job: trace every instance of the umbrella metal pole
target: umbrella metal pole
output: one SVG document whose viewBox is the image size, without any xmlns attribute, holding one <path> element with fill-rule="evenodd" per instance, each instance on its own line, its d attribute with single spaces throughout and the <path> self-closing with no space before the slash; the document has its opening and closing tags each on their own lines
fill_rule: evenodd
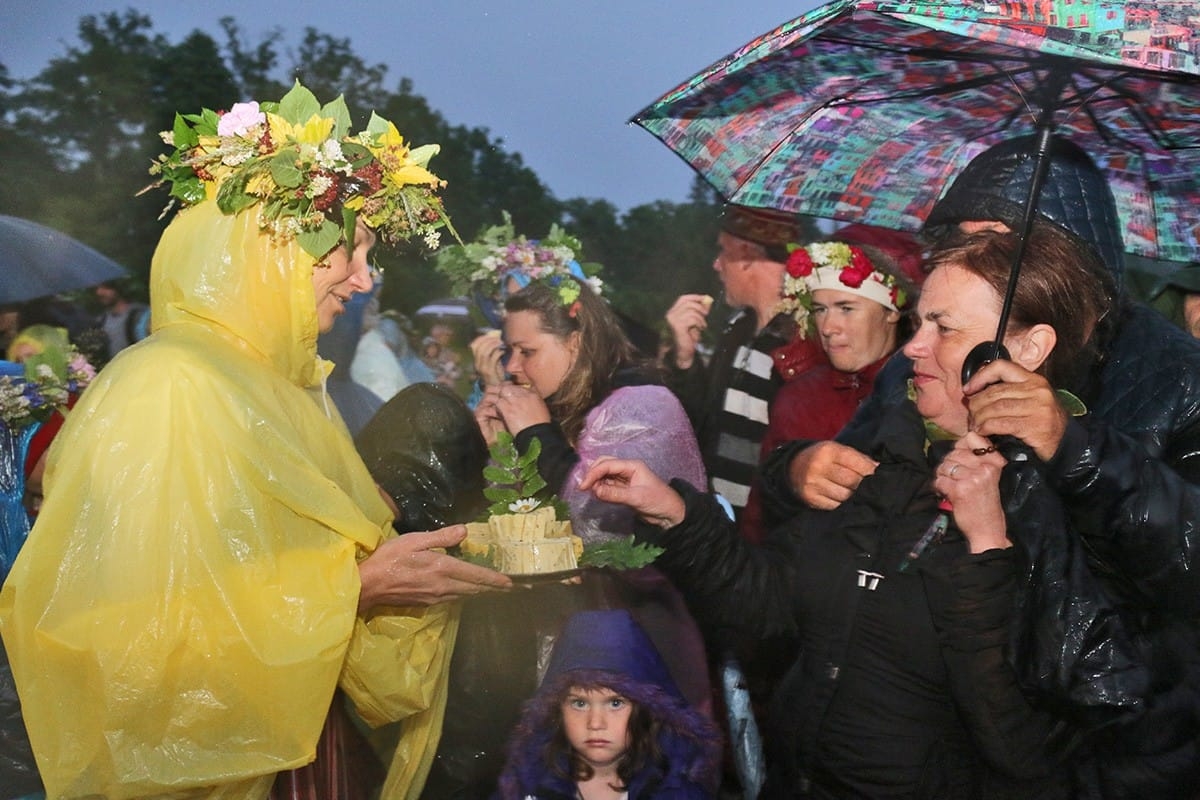
<svg viewBox="0 0 1200 800">
<path fill-rule="evenodd" d="M 1049 152 L 1052 144 L 1054 131 L 1050 112 L 1039 120 L 1034 168 L 1010 270 L 1010 274 L 1001 308 L 995 341 L 983 342 L 969 352 L 962 366 L 962 383 L 967 383 L 972 375 L 986 364 L 999 359 L 1009 359 L 1009 354 L 1002 344 L 1015 293 L 1028 238 L 1032 229 L 1039 197 L 1050 162 Z"/>
<path fill-rule="evenodd" d="M 1025 207 L 999 320 L 995 343 L 997 347 L 1002 346 L 1005 331 L 1019 276 L 1027 241 L 1032 229 L 1039 197 L 1050 162 L 1049 153 L 1053 137 L 1053 124 L 1044 121 L 1039 126 L 1034 170 Z"/>
</svg>

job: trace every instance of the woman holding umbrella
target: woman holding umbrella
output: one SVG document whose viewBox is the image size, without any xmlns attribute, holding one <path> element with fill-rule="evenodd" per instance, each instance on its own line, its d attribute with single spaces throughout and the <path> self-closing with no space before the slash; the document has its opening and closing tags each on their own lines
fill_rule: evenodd
<svg viewBox="0 0 1200 800">
<path fill-rule="evenodd" d="M 1028 446 L 1017 439 L 993 442 L 970 431 L 959 374 L 966 352 L 996 329 L 1016 236 L 982 232 L 935 251 L 918 306 L 919 328 L 903 350 L 917 365 L 909 399 L 890 408 L 867 452 L 878 466 L 836 511 L 804 511 L 757 548 L 739 539 L 708 498 L 680 480 L 667 485 L 638 462 L 608 460 L 594 465 L 581 484 L 606 501 L 630 504 L 644 523 L 637 535 L 668 548 L 659 563 L 684 592 L 704 623 L 720 625 L 739 619 L 762 635 L 790 631 L 801 641 L 796 659 L 776 691 L 770 722 L 768 797 L 845 797 L 988 798 L 1021 794 L 1042 797 L 1067 797 L 1071 786 L 1059 759 L 1062 733 L 1073 725 L 1103 724 L 1119 717 L 1132 703 L 1144 677 L 1116 616 L 1083 564 L 1067 516 L 1036 468 Z M 1031 391 L 1050 392 L 1103 324 L 1111 292 L 1086 253 L 1052 228 L 1031 236 L 1005 342 Z M 1031 598 L 1087 634 L 1068 640 L 1049 627 L 1009 636 L 1020 598 Z M 1026 691 L 1041 699 L 1069 691 L 1081 711 L 1063 724 L 1029 705 Z M 1032 673 L 1050 652 L 1060 654 L 1062 670 L 1049 677 Z M 1015 670 L 1004 656 L 1009 649 L 1026 672 Z M 1036 596 L 1018 590 L 1023 583 L 1039 587 Z"/>
<path fill-rule="evenodd" d="M 1147 305 L 1123 297 L 1114 303 L 1093 359 L 1079 359 L 1076 387 L 1089 413 L 1071 418 L 1053 398 L 1014 391 L 1003 385 L 1009 365 L 1002 361 L 981 370 L 968 386 L 970 416 L 985 435 L 1016 435 L 1034 446 L 1048 480 L 1054 485 L 1108 590 L 1118 597 L 1155 674 L 1138 712 L 1125 715 L 1098 743 L 1105 751 L 1084 780 L 1098 797 L 1194 798 L 1200 783 L 1200 641 L 1196 522 L 1200 515 L 1200 345 Z M 872 396 L 835 442 L 793 443 L 776 449 L 765 469 L 764 485 L 775 502 L 831 509 L 852 494 L 860 479 L 874 468 L 874 461 L 859 451 L 870 440 L 892 402 L 902 401 L 910 367 L 905 359 L 882 370 Z M 1067 140 L 1056 137 L 1032 227 L 1054 227 L 1099 258 L 1119 290 L 1122 283 L 1123 259 L 1119 215 L 1106 179 L 1086 152 Z M 973 160 L 935 207 L 925 225 L 932 235 L 954 235 L 953 230 L 1017 230 L 1024 220 L 1036 155 L 1033 136 L 997 144 Z"/>
</svg>

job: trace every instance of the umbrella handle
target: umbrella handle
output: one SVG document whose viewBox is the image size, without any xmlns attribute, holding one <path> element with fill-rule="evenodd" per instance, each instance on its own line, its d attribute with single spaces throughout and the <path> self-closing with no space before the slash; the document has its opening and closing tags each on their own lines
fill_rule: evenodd
<svg viewBox="0 0 1200 800">
<path fill-rule="evenodd" d="M 975 346 L 965 357 L 961 370 L 961 382 L 964 386 L 975 373 L 991 362 L 998 360 L 1010 360 L 1010 355 L 1004 345 L 996 341 L 985 341 Z"/>
</svg>

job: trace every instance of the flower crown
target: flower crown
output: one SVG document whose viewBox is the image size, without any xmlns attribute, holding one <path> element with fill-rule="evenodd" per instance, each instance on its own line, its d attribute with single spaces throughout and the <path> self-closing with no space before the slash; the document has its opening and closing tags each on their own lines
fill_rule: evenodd
<svg viewBox="0 0 1200 800">
<path fill-rule="evenodd" d="M 66 408 L 71 393 L 80 393 L 95 376 L 96 370 L 74 346 L 68 346 L 65 351 L 51 349 L 30 358 L 23 364 L 24 376 L 0 375 L 0 422 L 14 431 L 45 420 L 56 410 Z"/>
<path fill-rule="evenodd" d="M 552 225 L 548 235 L 539 240 L 529 240 L 515 234 L 510 215 L 505 211 L 503 224 L 487 228 L 476 241 L 443 249 L 437 254 L 436 269 L 450 278 L 452 293 L 465 294 L 473 290 L 490 297 L 501 296 L 507 278 L 516 277 L 543 283 L 556 291 L 562 305 L 571 305 L 579 299 L 580 285 L 572 277 L 582 280 L 599 296 L 602 291 L 602 281 L 595 275 L 603 268 L 598 264 L 581 264 L 579 260 L 582 250 L 580 242 L 556 225 Z"/>
<path fill-rule="evenodd" d="M 780 313 L 790 313 L 803 331 L 807 331 L 812 300 L 811 293 L 814 289 L 825 288 L 846 291 L 864 296 L 894 310 L 902 309 L 907 301 L 906 293 L 894 276 L 877 269 L 863 250 L 856 246 L 834 241 L 801 245 L 789 243 L 787 247 L 789 254 L 784 275 L 782 300 L 779 307 Z"/>
<path fill-rule="evenodd" d="M 410 149 L 393 124 L 373 113 L 367 129 L 351 135 L 349 113 L 342 96 L 322 107 L 312 92 L 298 82 L 278 103 L 236 103 L 227 113 L 203 109 L 200 114 L 176 114 L 173 130 L 159 134 L 175 151 L 159 156 L 149 172 L 162 177 L 147 189 L 170 183 L 170 198 L 164 215 L 178 202 L 188 207 L 204 201 L 214 187 L 216 203 L 223 213 L 232 215 L 260 203 L 263 229 L 284 240 L 295 237 L 305 252 L 320 260 L 341 241 L 353 242 L 358 218 L 390 244 L 421 237 L 430 249 L 437 248 L 442 225 L 458 238 L 435 191 L 445 184 L 425 167 L 440 146 L 434 144 Z"/>
</svg>

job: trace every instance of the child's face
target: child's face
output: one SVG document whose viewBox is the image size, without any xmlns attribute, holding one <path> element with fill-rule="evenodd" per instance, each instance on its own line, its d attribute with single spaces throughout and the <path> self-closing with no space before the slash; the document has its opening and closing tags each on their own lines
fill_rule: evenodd
<svg viewBox="0 0 1200 800">
<path fill-rule="evenodd" d="M 598 770 L 613 765 L 623 756 L 629 745 L 628 725 L 633 706 L 629 700 L 605 688 L 588 689 L 572 686 L 561 706 L 564 731 L 571 746 L 592 768 Z"/>
</svg>

